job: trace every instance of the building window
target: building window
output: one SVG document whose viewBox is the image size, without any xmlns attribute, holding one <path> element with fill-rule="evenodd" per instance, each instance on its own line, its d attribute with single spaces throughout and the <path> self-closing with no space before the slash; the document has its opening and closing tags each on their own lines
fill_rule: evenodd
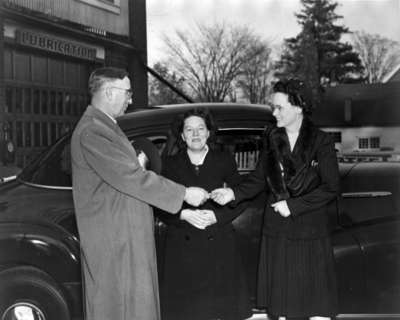
<svg viewBox="0 0 400 320">
<path fill-rule="evenodd" d="M 74 94 L 70 97 L 71 101 L 70 105 L 72 110 L 72 114 L 74 115 L 78 115 L 79 114 L 78 107 L 78 97 Z"/>
<path fill-rule="evenodd" d="M 56 102 L 57 108 L 57 114 L 59 115 L 63 115 L 64 111 L 63 113 L 63 96 L 62 92 L 58 92 L 57 95 L 57 104 Z"/>
<path fill-rule="evenodd" d="M 359 149 L 368 149 L 369 147 L 369 139 L 367 138 L 359 138 Z"/>
<path fill-rule="evenodd" d="M 82 115 L 86 109 L 87 105 L 86 99 L 85 95 L 80 95 L 80 100 L 79 115 Z"/>
<path fill-rule="evenodd" d="M 16 124 L 16 146 L 19 147 L 23 147 L 23 125 L 21 121 L 17 121 Z"/>
<path fill-rule="evenodd" d="M 6 90 L 6 97 L 5 101 L 6 103 L 5 108 L 5 112 L 10 113 L 12 112 L 13 108 L 13 89 L 9 87 L 7 87 Z"/>
<path fill-rule="evenodd" d="M 342 141 L 342 133 L 338 131 L 336 132 L 328 132 L 328 133 L 331 137 L 334 143 L 341 143 Z"/>
<path fill-rule="evenodd" d="M 33 91 L 33 113 L 35 114 L 39 114 L 40 112 L 40 91 L 36 89 L 36 90 Z"/>
<path fill-rule="evenodd" d="M 18 113 L 22 113 L 23 109 L 23 93 L 22 88 L 16 88 L 15 99 L 16 103 L 15 104 L 15 112 Z"/>
<path fill-rule="evenodd" d="M 65 132 L 70 132 L 71 130 L 71 124 L 67 122 L 67 123 L 64 124 L 64 128 Z"/>
<path fill-rule="evenodd" d="M 39 147 L 41 146 L 40 141 L 41 141 L 40 132 L 40 123 L 35 121 L 34 126 L 34 144 L 35 147 Z"/>
<path fill-rule="evenodd" d="M 57 135 L 57 130 L 56 123 L 51 123 L 50 125 L 50 129 L 51 143 L 54 143 L 57 139 L 58 138 Z"/>
<path fill-rule="evenodd" d="M 48 113 L 48 95 L 47 91 L 42 91 L 41 104 L 41 111 L 43 115 L 44 113 L 44 115 Z"/>
<path fill-rule="evenodd" d="M 58 124 L 57 122 L 57 139 L 63 135 L 64 133 L 63 123 L 59 122 Z"/>
<path fill-rule="evenodd" d="M 56 95 L 55 91 L 51 91 L 50 94 L 50 104 L 49 108 L 50 110 L 50 114 L 55 115 L 56 115 L 56 110 L 57 112 L 56 107 L 57 107 L 56 102 Z"/>
<path fill-rule="evenodd" d="M 359 138 L 359 149 L 379 149 L 380 147 L 380 137 L 371 137 L 367 138 Z"/>
<path fill-rule="evenodd" d="M 48 144 L 48 123 L 44 122 L 43 121 L 41 125 L 42 127 L 42 146 L 48 146 L 49 142 Z"/>
<path fill-rule="evenodd" d="M 83 2 L 92 6 L 100 8 L 117 14 L 120 14 L 120 0 L 76 0 L 82 2 Z"/>
<path fill-rule="evenodd" d="M 380 138 L 378 137 L 371 137 L 370 140 L 370 148 L 373 149 L 379 149 L 380 147 Z"/>
<path fill-rule="evenodd" d="M 6 126 L 8 125 L 9 130 L 8 131 L 8 138 L 12 141 L 13 141 L 13 137 L 14 133 L 13 131 L 14 123 L 12 122 L 6 122 Z"/>
<path fill-rule="evenodd" d="M 31 89 L 29 88 L 25 88 L 24 91 L 24 110 L 25 114 L 30 114 L 31 112 L 31 105 L 32 101 L 31 96 Z"/>
<path fill-rule="evenodd" d="M 25 129 L 23 133 L 25 138 L 25 147 L 32 147 L 32 137 L 31 122 L 25 122 Z"/>
<path fill-rule="evenodd" d="M 66 92 L 64 96 L 64 100 L 65 110 L 66 115 L 72 115 L 71 104 L 71 100 L 70 93 L 68 92 Z"/>
</svg>

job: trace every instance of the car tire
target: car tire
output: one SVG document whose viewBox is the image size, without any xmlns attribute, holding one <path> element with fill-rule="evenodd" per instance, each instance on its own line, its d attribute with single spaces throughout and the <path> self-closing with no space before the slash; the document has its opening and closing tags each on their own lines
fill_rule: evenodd
<svg viewBox="0 0 400 320">
<path fill-rule="evenodd" d="M 27 266 L 10 268 L 0 272 L 0 320 L 19 319 L 15 314 L 20 313 L 20 318 L 47 320 L 51 319 L 64 320 L 70 320 L 70 314 L 67 302 L 61 290 L 57 284 L 47 273 L 35 268 Z"/>
</svg>

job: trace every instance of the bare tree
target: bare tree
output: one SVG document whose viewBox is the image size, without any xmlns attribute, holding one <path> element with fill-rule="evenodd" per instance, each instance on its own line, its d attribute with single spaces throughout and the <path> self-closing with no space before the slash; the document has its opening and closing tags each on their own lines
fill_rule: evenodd
<svg viewBox="0 0 400 320">
<path fill-rule="evenodd" d="M 252 32 L 246 27 L 227 26 L 223 24 L 217 24 L 210 26 L 197 24 L 194 30 L 176 31 L 174 37 L 165 36 L 164 39 L 171 69 L 174 69 L 178 76 L 183 78 L 185 82 L 199 101 L 221 102 L 230 97 L 235 89 L 235 81 L 242 71 L 243 64 L 248 60 L 252 59 L 254 52 L 251 48 L 249 40 L 253 38 Z"/>
<path fill-rule="evenodd" d="M 245 61 L 242 67 L 242 71 L 237 82 L 237 87 L 241 89 L 244 97 L 252 103 L 259 103 L 266 104 L 270 91 L 270 83 L 273 76 L 274 69 L 274 65 L 271 58 L 272 49 L 267 42 L 263 41 L 258 37 L 252 37 L 249 42 L 249 51 L 252 58 Z"/>
<path fill-rule="evenodd" d="M 149 81 L 148 89 L 149 95 L 149 105 L 154 106 L 166 104 L 170 104 L 185 103 L 186 101 L 184 98 L 173 91 L 167 86 L 158 79 L 150 76 Z M 154 63 L 153 69 L 157 74 L 167 81 L 174 87 L 179 91 L 184 93 L 183 86 L 183 78 L 178 78 L 176 74 L 168 69 L 167 65 L 160 62 Z"/>
<path fill-rule="evenodd" d="M 376 35 L 369 34 L 364 32 L 355 32 L 352 37 L 354 49 L 358 52 L 366 73 L 365 76 L 368 83 L 378 83 L 400 63 L 400 47 L 398 42 Z"/>
</svg>

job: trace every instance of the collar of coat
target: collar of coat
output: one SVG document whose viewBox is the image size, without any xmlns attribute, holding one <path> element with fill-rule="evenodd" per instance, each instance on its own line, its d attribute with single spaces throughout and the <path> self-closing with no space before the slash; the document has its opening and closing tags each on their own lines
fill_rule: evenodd
<svg viewBox="0 0 400 320">
<path fill-rule="evenodd" d="M 286 183 L 295 176 L 298 169 L 303 167 L 310 162 L 310 157 L 315 140 L 316 132 L 315 127 L 309 118 L 304 117 L 296 143 L 291 152 L 288 137 L 284 128 L 278 128 L 274 126 L 266 130 L 265 135 L 265 149 L 264 170 L 268 184 L 277 201 L 289 198 L 289 194 Z"/>
<path fill-rule="evenodd" d="M 97 125 L 105 126 L 111 129 L 121 136 L 125 137 L 125 135 L 122 131 L 117 122 L 112 120 L 109 115 L 106 114 L 97 108 L 92 105 L 89 105 L 86 110 L 84 114 L 84 116 L 86 116 L 92 118 L 94 123 L 99 124 Z"/>
</svg>

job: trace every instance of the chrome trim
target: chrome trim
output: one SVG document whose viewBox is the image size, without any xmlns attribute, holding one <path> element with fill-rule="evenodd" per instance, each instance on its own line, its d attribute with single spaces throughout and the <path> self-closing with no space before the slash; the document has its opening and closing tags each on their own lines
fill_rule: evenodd
<svg viewBox="0 0 400 320">
<path fill-rule="evenodd" d="M 16 180 L 17 176 L 15 175 L 11 176 L 5 177 L 0 177 L 0 183 L 5 183 L 9 181 Z"/>
<path fill-rule="evenodd" d="M 266 129 L 264 128 L 259 128 L 261 127 L 253 128 L 247 128 L 249 127 L 244 128 L 238 127 L 234 127 L 236 128 L 220 128 L 219 127 L 218 132 L 221 131 L 236 130 L 251 131 L 255 130 L 256 131 L 263 131 Z"/>
<path fill-rule="evenodd" d="M 388 191 L 367 191 L 365 192 L 350 192 L 342 193 L 342 197 L 345 198 L 366 198 L 379 197 L 383 197 L 392 195 L 392 192 Z"/>
<path fill-rule="evenodd" d="M 41 188 L 45 189 L 60 190 L 72 190 L 72 186 L 70 187 L 57 186 L 43 185 L 33 183 L 25 181 L 21 179 L 20 178 L 21 183 L 25 184 L 26 185 Z"/>
</svg>

